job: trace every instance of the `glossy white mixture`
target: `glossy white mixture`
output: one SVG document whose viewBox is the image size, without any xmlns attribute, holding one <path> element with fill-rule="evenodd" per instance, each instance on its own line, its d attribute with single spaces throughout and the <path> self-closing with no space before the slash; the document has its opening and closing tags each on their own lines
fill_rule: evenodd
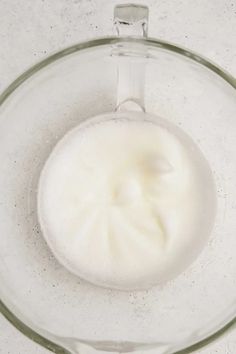
<svg viewBox="0 0 236 354">
<path fill-rule="evenodd" d="M 57 145 L 50 156 L 41 174 L 38 196 L 38 210 L 40 223 L 44 236 L 57 259 L 71 271 L 83 278 L 100 285 L 122 289 L 139 289 L 165 282 L 178 274 L 194 259 L 201 249 L 209 234 L 214 219 L 215 193 L 211 172 L 207 163 L 200 152 L 190 139 L 180 130 L 169 125 L 159 118 L 142 113 L 112 113 L 97 117 L 82 124 L 67 134 Z"/>
</svg>

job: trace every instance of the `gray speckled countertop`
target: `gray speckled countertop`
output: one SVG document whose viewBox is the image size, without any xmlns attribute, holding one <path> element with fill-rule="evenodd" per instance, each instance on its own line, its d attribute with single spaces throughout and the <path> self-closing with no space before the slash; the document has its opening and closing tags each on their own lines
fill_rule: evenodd
<svg viewBox="0 0 236 354">
<path fill-rule="evenodd" d="M 126 0 L 119 1 L 114 0 L 0 0 L 0 92 L 13 80 L 26 69 L 41 59 L 58 50 L 77 42 L 94 37 L 112 34 L 112 26 L 113 8 L 115 4 L 120 3 L 131 2 Z M 136 0 L 135 3 L 144 3 L 150 7 L 149 35 L 179 44 L 195 51 L 214 61 L 236 77 L 236 0 L 184 0 L 180 1 L 166 0 Z M 23 336 L 0 315 L 0 354 L 45 354 L 49 352 Z M 232 331 L 223 338 L 197 353 L 204 354 L 236 354 L 236 331 Z"/>
</svg>

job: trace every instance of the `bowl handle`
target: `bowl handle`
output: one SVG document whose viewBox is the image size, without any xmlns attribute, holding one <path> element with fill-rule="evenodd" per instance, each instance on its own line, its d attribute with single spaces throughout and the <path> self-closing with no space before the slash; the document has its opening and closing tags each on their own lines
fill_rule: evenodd
<svg viewBox="0 0 236 354">
<path fill-rule="evenodd" d="M 144 97 L 145 63 L 144 57 L 147 55 L 147 50 L 144 44 L 140 41 L 134 41 L 131 46 L 130 42 L 125 43 L 125 39 L 125 38 L 130 37 L 141 39 L 147 37 L 148 29 L 148 7 L 142 5 L 130 4 L 122 4 L 116 6 L 114 10 L 114 25 L 117 35 L 123 38 L 124 40 L 121 46 L 119 42 L 112 54 L 118 55 L 117 86 L 117 100 L 116 111 L 145 111 Z M 127 55 L 129 58 L 127 61 Z"/>
</svg>

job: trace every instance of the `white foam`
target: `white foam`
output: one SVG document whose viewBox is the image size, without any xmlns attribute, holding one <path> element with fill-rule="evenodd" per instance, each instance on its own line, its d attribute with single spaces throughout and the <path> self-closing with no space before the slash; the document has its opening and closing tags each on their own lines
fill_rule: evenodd
<svg viewBox="0 0 236 354">
<path fill-rule="evenodd" d="M 70 132 L 58 143 L 46 163 L 41 175 L 38 196 L 38 212 L 42 231 L 51 249 L 59 261 L 71 271 L 83 278 L 100 285 L 122 289 L 134 289 L 148 287 L 158 283 L 163 283 L 180 272 L 196 257 L 209 235 L 213 220 L 215 203 L 214 186 L 210 169 L 202 154 L 188 137 L 176 128 L 172 127 L 160 119 L 143 113 L 113 113 L 97 117 L 79 126 Z"/>
</svg>

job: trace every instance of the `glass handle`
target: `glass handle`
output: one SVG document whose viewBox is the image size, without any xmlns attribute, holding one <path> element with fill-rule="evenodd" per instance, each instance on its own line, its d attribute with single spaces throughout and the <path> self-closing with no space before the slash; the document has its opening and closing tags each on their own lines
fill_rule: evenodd
<svg viewBox="0 0 236 354">
<path fill-rule="evenodd" d="M 114 54 L 118 55 L 117 78 L 117 101 L 116 110 L 121 111 L 145 111 L 144 96 L 145 64 L 144 58 L 146 55 L 146 50 L 144 45 L 137 44 L 137 48 L 135 50 L 135 42 L 131 49 L 129 45 L 125 49 L 125 42 L 123 46 L 115 48 Z M 146 38 L 148 31 L 148 9 L 146 6 L 133 4 L 125 4 L 121 5 L 117 5 L 114 10 L 114 24 L 118 37 L 137 37 Z"/>
</svg>

